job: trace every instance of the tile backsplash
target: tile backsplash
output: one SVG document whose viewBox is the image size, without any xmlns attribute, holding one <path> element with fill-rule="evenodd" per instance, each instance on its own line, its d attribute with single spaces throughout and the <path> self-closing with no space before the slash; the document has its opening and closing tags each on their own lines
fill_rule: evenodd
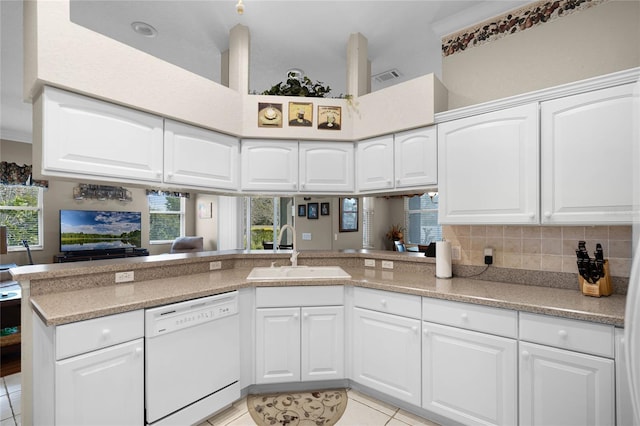
<svg viewBox="0 0 640 426">
<path fill-rule="evenodd" d="M 592 257 L 597 243 L 602 245 L 605 258 L 609 260 L 611 275 L 619 277 L 630 277 L 632 246 L 632 226 L 569 226 L 565 227 L 537 226 L 506 226 L 456 225 L 454 226 L 443 226 L 443 238 L 451 242 L 453 247 L 459 246 L 461 250 L 461 260 L 454 260 L 453 263 L 468 265 L 484 265 L 484 247 L 494 248 L 494 265 L 499 267 L 520 269 L 577 273 L 575 250 L 580 240 L 586 241 L 587 248 Z"/>
</svg>

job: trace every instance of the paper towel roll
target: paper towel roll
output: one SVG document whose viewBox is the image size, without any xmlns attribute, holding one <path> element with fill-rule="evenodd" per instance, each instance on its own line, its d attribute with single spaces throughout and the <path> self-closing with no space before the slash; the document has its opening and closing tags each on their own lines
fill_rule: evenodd
<svg viewBox="0 0 640 426">
<path fill-rule="evenodd" d="M 436 244 L 436 278 L 452 278 L 451 257 L 451 243 L 447 241 L 437 241 Z"/>
</svg>

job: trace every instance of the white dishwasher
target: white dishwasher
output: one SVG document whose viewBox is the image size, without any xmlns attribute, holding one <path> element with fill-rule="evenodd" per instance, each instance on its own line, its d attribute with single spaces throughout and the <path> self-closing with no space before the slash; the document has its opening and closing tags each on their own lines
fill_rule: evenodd
<svg viewBox="0 0 640 426">
<path fill-rule="evenodd" d="M 240 372 L 238 298 L 236 291 L 145 310 L 145 401 L 146 423 L 156 425 L 183 425 L 195 424 L 240 398 L 239 378 Z"/>
</svg>

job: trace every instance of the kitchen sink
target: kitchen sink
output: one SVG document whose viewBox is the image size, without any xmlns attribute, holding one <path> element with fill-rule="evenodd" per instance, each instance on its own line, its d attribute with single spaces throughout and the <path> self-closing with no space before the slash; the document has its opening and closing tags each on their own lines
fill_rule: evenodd
<svg viewBox="0 0 640 426">
<path fill-rule="evenodd" d="M 279 281 L 290 280 L 313 279 L 323 278 L 324 279 L 348 279 L 352 277 L 340 267 L 336 266 L 283 266 L 279 267 L 255 267 L 247 277 L 247 280 L 258 281 Z"/>
</svg>

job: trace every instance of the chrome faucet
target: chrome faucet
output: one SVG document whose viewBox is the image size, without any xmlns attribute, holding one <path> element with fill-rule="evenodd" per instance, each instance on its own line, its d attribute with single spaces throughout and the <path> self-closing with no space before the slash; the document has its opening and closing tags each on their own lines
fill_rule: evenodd
<svg viewBox="0 0 640 426">
<path fill-rule="evenodd" d="M 292 254 L 290 260 L 293 267 L 297 267 L 297 258 L 299 254 L 296 250 L 297 245 L 296 240 L 296 232 L 293 226 L 289 224 L 285 224 L 280 228 L 279 233 L 277 245 L 278 250 L 284 235 L 283 231 L 287 228 L 290 229 L 293 235 L 293 244 L 292 249 L 293 247 Z"/>
</svg>

